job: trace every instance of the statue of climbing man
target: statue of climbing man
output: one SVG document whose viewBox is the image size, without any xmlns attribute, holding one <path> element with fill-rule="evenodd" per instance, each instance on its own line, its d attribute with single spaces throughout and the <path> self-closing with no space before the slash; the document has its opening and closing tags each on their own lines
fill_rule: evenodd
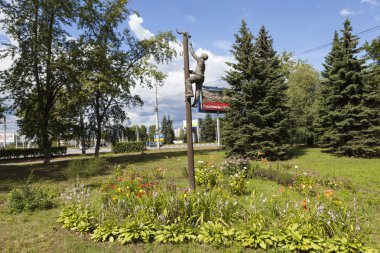
<svg viewBox="0 0 380 253">
<path fill-rule="evenodd" d="M 192 47 L 192 45 L 190 42 L 190 52 L 193 58 L 196 60 L 197 64 L 195 70 L 189 70 L 189 73 L 192 74 L 186 81 L 185 84 L 185 96 L 188 97 L 194 97 L 193 89 L 192 88 L 192 84 L 194 83 L 196 84 L 195 91 L 195 97 L 193 102 L 192 107 L 196 107 L 198 102 L 204 81 L 205 66 L 205 62 L 208 58 L 208 55 L 204 53 L 199 57 L 196 55 Z"/>
</svg>

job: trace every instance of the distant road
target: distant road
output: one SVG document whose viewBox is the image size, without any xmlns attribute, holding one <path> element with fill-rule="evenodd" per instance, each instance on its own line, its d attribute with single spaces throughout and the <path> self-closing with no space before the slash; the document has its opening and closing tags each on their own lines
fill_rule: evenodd
<svg viewBox="0 0 380 253">
<path fill-rule="evenodd" d="M 182 149 L 187 147 L 187 145 L 185 144 L 174 144 L 170 145 L 165 145 L 159 148 L 162 149 L 177 149 L 175 148 Z M 199 143 L 194 143 L 194 147 L 217 147 L 217 143 L 203 143 L 197 144 Z M 78 148 L 68 148 L 67 150 L 67 154 L 69 155 L 76 154 L 81 154 L 81 150 Z M 101 147 L 100 150 L 101 153 L 111 152 L 111 148 L 109 147 Z M 91 148 L 86 150 L 86 154 L 94 154 L 95 150 L 94 148 Z M 149 147 L 146 149 L 151 150 L 153 150 L 157 148 L 155 147 Z"/>
</svg>

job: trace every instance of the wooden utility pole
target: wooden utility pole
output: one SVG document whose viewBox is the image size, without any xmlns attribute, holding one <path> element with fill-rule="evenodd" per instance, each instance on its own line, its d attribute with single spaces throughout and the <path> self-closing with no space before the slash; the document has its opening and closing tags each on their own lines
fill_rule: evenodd
<svg viewBox="0 0 380 253">
<path fill-rule="evenodd" d="M 191 97 L 185 97 L 186 105 L 186 122 L 187 144 L 188 167 L 189 184 L 190 191 L 195 191 L 195 182 L 194 159 L 193 141 L 192 130 L 192 118 L 191 101 Z M 191 36 L 186 32 L 180 32 L 176 32 L 183 35 L 183 45 L 184 67 L 184 77 L 185 81 L 190 77 L 189 66 L 189 59 L 188 40 Z"/>
</svg>

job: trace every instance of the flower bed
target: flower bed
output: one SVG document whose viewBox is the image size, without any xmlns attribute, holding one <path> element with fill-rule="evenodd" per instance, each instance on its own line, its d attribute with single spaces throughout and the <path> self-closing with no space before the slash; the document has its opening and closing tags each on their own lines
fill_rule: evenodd
<svg viewBox="0 0 380 253">
<path fill-rule="evenodd" d="M 135 171 L 125 170 L 118 166 L 115 175 L 88 196 L 88 191 L 84 191 L 83 201 L 79 195 L 63 209 L 58 220 L 64 227 L 84 233 L 89 233 L 94 241 L 116 241 L 121 244 L 144 242 L 177 243 L 185 243 L 190 242 L 210 245 L 214 247 L 224 247 L 236 244 L 255 249 L 273 249 L 281 251 L 302 252 L 375 252 L 363 245 L 358 211 L 353 207 L 340 201 L 335 191 L 316 188 L 315 183 L 306 185 L 307 180 L 294 180 L 294 187 L 281 187 L 278 194 L 274 196 L 266 196 L 255 191 L 248 191 L 247 185 L 248 175 L 254 175 L 249 166 L 242 165 L 240 170 L 231 169 L 224 166 L 222 170 L 211 162 L 199 162 L 196 169 L 197 183 L 204 187 L 195 193 L 184 190 L 163 191 L 159 182 L 151 181 L 155 176 L 140 174 Z M 282 201 L 295 193 L 295 187 L 300 197 Z M 312 185 L 313 192 L 305 192 L 299 189 L 308 189 Z"/>
</svg>

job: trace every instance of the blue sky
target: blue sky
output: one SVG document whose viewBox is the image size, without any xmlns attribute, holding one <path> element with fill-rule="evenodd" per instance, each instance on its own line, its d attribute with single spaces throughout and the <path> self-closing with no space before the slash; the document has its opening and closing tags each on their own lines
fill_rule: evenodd
<svg viewBox="0 0 380 253">
<path fill-rule="evenodd" d="M 130 6 L 139 13 L 144 20 L 144 26 L 154 33 L 161 31 L 180 29 L 188 31 L 193 37 L 194 42 L 202 48 L 206 48 L 217 54 L 224 55 L 229 55 L 229 46 L 234 40 L 234 35 L 238 30 L 242 19 L 246 20 L 251 31 L 256 34 L 261 25 L 265 25 L 273 37 L 275 48 L 280 52 L 284 50 L 299 52 L 331 42 L 335 30 L 341 29 L 344 19 L 349 17 L 352 22 L 353 28 L 355 33 L 380 25 L 380 5 L 378 0 L 313 0 L 237 0 L 233 1 L 217 0 L 195 0 L 189 1 L 167 0 L 134 0 Z M 308 54 L 299 55 L 304 59 L 319 69 L 329 48 Z M 369 34 L 363 35 L 363 39 L 370 39 L 380 34 L 378 31 Z"/>
<path fill-rule="evenodd" d="M 161 31 L 175 31 L 176 28 L 188 31 L 192 36 L 191 40 L 197 53 L 206 52 L 210 56 L 206 64 L 205 84 L 210 83 L 214 86 L 225 87 L 226 85 L 223 81 L 219 81 L 227 69 L 225 61 L 233 61 L 230 51 L 231 45 L 234 41 L 234 34 L 238 32 L 242 19 L 246 20 L 251 31 L 256 35 L 261 25 L 265 25 L 273 37 L 275 49 L 279 52 L 285 50 L 299 53 L 331 42 L 335 30 L 340 30 L 346 17 L 351 20 L 354 34 L 380 25 L 380 0 L 257 0 L 202 0 L 183 1 L 179 0 L 135 0 L 129 3 L 129 8 L 135 11 L 140 15 L 131 15 L 121 28 L 130 28 L 137 38 L 141 39 L 148 38 Z M 164 114 L 169 115 L 174 121 L 175 128 L 182 126 L 182 122 L 185 118 L 183 67 L 183 60 L 180 55 L 170 63 L 160 66 L 160 70 L 168 75 L 164 86 L 159 88 L 158 92 L 160 120 Z M 142 108 L 135 108 L 127 112 L 133 124 L 140 124 L 151 125 L 155 122 L 153 106 L 154 91 L 146 88 L 136 87 L 132 92 L 141 96 L 145 104 Z M 302 54 L 297 57 L 305 60 L 317 69 L 322 71 L 322 64 L 331 47 L 324 48 L 307 54 Z M 380 29 L 373 32 L 361 35 L 361 44 L 380 35 Z M 9 126 L 10 131 L 17 129 L 14 116 L 8 115 L 12 122 Z M 0 70 L 10 65 L 10 59 L 1 59 Z M 182 50 L 175 42 L 173 46 L 178 51 Z M 190 67 L 194 67 L 195 63 L 191 60 Z M 5 35 L 0 28 L 0 37 Z M 193 118 L 197 115 L 194 109 Z"/>
<path fill-rule="evenodd" d="M 286 1 L 280 0 L 238 0 L 234 1 L 200 0 L 185 1 L 167 0 L 136 0 L 131 3 L 130 7 L 140 15 L 141 29 L 145 29 L 154 34 L 160 31 L 175 31 L 176 28 L 187 31 L 191 34 L 194 47 L 200 52 L 204 50 L 212 55 L 206 64 L 206 78 L 205 83 L 212 82 L 212 85 L 225 86 L 226 84 L 218 80 L 223 76 L 228 67 L 223 62 L 233 60 L 230 51 L 231 45 L 235 40 L 234 35 L 238 32 L 242 19 L 246 20 L 251 31 L 256 34 L 261 26 L 265 25 L 274 39 L 274 46 L 278 52 L 286 50 L 298 53 L 332 42 L 334 30 L 341 30 L 345 18 L 350 18 L 354 34 L 380 25 L 380 0 L 290 0 Z M 183 88 L 180 80 L 183 76 L 181 59 L 177 59 L 163 69 L 169 75 L 166 84 L 159 90 L 160 114 L 160 119 L 163 113 L 171 115 L 177 128 L 185 118 L 182 94 Z M 144 108 L 134 110 L 130 115 L 133 123 L 155 122 L 151 107 L 152 103 L 153 91 L 136 89 L 137 94 L 141 94 L 145 102 Z M 322 71 L 322 64 L 331 47 L 324 48 L 307 54 L 301 54 L 296 57 L 305 60 L 317 69 Z M 380 29 L 374 32 L 361 35 L 361 44 L 379 35 Z M 168 100 L 172 95 L 180 95 Z M 192 117 L 196 117 L 195 110 Z M 192 68 L 194 62 L 189 64 Z"/>
</svg>

